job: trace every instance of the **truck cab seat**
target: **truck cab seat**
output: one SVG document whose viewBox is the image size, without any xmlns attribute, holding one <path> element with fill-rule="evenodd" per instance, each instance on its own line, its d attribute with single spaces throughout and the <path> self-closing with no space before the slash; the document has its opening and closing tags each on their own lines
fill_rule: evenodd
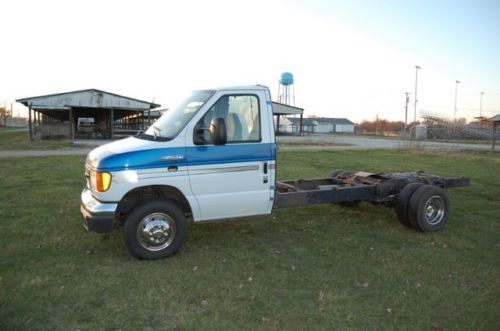
<svg viewBox="0 0 500 331">
<path fill-rule="evenodd" d="M 227 140 L 228 142 L 237 141 L 241 141 L 242 139 L 242 125 L 238 115 L 234 113 L 228 113 L 226 119 L 227 136 Z"/>
</svg>

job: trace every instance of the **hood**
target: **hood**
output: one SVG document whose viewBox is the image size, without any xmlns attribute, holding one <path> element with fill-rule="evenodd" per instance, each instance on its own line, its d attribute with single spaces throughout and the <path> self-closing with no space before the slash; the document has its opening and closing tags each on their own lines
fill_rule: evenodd
<svg viewBox="0 0 500 331">
<path fill-rule="evenodd" d="M 185 149 L 184 147 L 175 147 L 174 141 L 164 142 L 146 140 L 131 137 L 109 143 L 96 148 L 89 153 L 87 159 L 87 163 L 90 167 L 100 171 L 116 171 L 134 169 L 155 168 L 168 166 L 164 159 L 170 155 L 182 155 Z M 179 161 L 175 164 L 179 165 Z"/>
</svg>

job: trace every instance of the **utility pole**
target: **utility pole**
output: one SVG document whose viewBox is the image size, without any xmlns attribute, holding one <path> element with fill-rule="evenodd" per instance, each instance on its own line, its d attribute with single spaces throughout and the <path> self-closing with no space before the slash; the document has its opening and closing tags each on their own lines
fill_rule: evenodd
<svg viewBox="0 0 500 331">
<path fill-rule="evenodd" d="M 479 117 L 482 118 L 482 104 L 484 92 L 480 92 L 480 105 L 479 112 L 480 110 Z"/>
<path fill-rule="evenodd" d="M 460 82 L 461 81 L 457 80 L 455 82 L 455 97 L 454 114 L 454 118 L 456 122 L 457 108 L 457 94 L 458 84 L 460 84 Z"/>
<path fill-rule="evenodd" d="M 409 96 L 409 92 L 405 92 L 406 97 L 405 100 L 405 125 L 404 132 L 405 130 L 405 135 L 407 135 L 408 127 L 407 121 L 408 117 L 408 110 Z"/>
<path fill-rule="evenodd" d="M 418 101 L 417 96 L 418 77 L 418 70 L 422 68 L 421 67 L 417 65 L 415 65 L 415 87 L 414 104 L 414 117 L 413 122 L 416 122 L 417 104 Z"/>
</svg>

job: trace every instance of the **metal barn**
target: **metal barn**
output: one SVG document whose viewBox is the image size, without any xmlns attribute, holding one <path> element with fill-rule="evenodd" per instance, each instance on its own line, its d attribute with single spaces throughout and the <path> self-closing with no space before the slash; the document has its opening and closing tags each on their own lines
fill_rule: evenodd
<svg viewBox="0 0 500 331">
<path fill-rule="evenodd" d="M 277 134 L 282 133 L 291 132 L 296 133 L 300 135 L 302 131 L 300 129 L 302 126 L 303 117 L 303 113 L 304 109 L 302 108 L 276 102 L 272 102 L 273 111 L 273 115 L 276 116 L 275 129 Z M 301 116 L 297 119 L 301 124 L 294 130 L 289 129 L 290 124 L 291 126 L 290 120 L 286 119 L 285 123 L 280 123 L 280 119 L 281 115 L 289 116 L 292 115 L 297 115 Z"/>
<path fill-rule="evenodd" d="M 87 89 L 75 91 L 18 99 L 16 101 L 28 107 L 28 123 L 30 139 L 38 138 L 45 139 L 49 138 L 78 139 L 112 139 L 116 137 L 134 134 L 145 127 L 145 122 L 151 122 L 152 109 L 161 105 L 95 89 Z"/>
</svg>

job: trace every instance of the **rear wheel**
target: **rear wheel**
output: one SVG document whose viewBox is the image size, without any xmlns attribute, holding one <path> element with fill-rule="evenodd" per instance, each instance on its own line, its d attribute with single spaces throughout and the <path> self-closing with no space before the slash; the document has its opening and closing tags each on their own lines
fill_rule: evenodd
<svg viewBox="0 0 500 331">
<path fill-rule="evenodd" d="M 423 232 L 430 232 L 437 231 L 444 227 L 448 220 L 450 209 L 450 204 L 448 195 L 446 191 L 440 187 L 428 185 L 423 185 L 415 191 L 410 200 L 409 207 L 409 219 L 412 226 L 413 227 Z"/>
<path fill-rule="evenodd" d="M 151 200 L 145 202 L 133 209 L 131 213 L 126 217 L 124 229 L 124 240 L 125 244 L 131 253 L 138 258 L 145 259 L 155 259 L 164 258 L 173 255 L 179 250 L 186 238 L 187 234 L 187 227 L 185 218 L 183 213 L 173 202 L 164 200 Z"/>
<path fill-rule="evenodd" d="M 405 226 L 412 227 L 410 223 L 408 212 L 409 208 L 409 203 L 412 196 L 418 188 L 424 185 L 423 183 L 410 183 L 403 188 L 399 194 L 396 201 L 395 210 L 398 221 Z"/>
</svg>

